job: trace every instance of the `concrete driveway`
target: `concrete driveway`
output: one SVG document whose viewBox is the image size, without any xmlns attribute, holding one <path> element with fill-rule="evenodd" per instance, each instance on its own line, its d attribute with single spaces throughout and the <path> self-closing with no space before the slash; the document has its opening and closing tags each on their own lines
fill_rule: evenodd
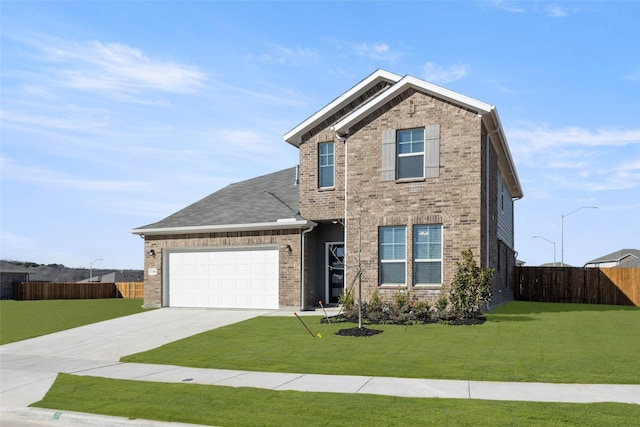
<svg viewBox="0 0 640 427">
<path fill-rule="evenodd" d="M 26 340 L 0 346 L 0 411 L 4 412 L 23 407 L 42 399 L 53 383 L 58 373 L 79 373 L 83 371 L 113 365 L 123 356 L 152 349 L 168 343 L 212 329 L 270 313 L 264 310 L 180 309 L 164 308 L 101 322 Z"/>
</svg>

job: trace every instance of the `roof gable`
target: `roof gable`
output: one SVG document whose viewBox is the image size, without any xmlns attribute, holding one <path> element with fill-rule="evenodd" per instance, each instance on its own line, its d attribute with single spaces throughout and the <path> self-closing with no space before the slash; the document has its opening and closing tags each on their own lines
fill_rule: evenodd
<svg viewBox="0 0 640 427">
<path fill-rule="evenodd" d="M 333 130 L 341 134 L 348 133 L 350 126 L 360 121 L 370 114 L 407 90 L 411 88 L 459 106 L 476 112 L 480 114 L 492 111 L 494 107 L 488 104 L 430 83 L 411 76 L 407 75 L 395 83 L 392 87 L 381 94 L 371 101 L 363 105 L 341 120 L 334 124 Z"/>
<path fill-rule="evenodd" d="M 500 120 L 497 110 L 494 106 L 425 81 L 408 75 L 402 77 L 396 74 L 379 69 L 317 112 L 284 135 L 284 140 L 297 147 L 303 142 L 304 136 L 316 131 L 320 131 L 329 127 L 341 136 L 348 136 L 350 127 L 354 126 L 398 96 L 408 90 L 413 89 L 466 109 L 476 112 L 487 130 L 490 139 L 498 155 L 499 166 L 512 197 L 518 199 L 523 197 L 523 192 Z M 385 82 L 385 87 L 375 86 Z"/>
<path fill-rule="evenodd" d="M 345 110 L 342 114 L 347 114 L 352 110 L 374 95 L 367 93 L 379 85 L 384 86 L 391 85 L 401 80 L 401 76 L 384 70 L 378 69 L 373 73 L 305 120 L 284 135 L 284 140 L 292 145 L 297 146 L 301 144 L 303 135 L 336 114 L 341 115 L 340 110 Z M 355 101 L 356 107 L 346 108 Z M 375 90 L 376 93 L 380 90 Z"/>
</svg>

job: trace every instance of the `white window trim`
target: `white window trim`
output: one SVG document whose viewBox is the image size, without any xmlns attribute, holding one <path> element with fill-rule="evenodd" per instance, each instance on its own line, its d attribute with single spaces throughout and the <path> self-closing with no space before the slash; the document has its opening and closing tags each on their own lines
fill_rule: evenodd
<svg viewBox="0 0 640 427">
<path fill-rule="evenodd" d="M 443 265 L 444 239 L 444 227 L 440 224 L 415 224 L 414 228 L 422 226 L 440 226 L 441 232 L 440 244 L 441 246 L 441 255 L 439 259 L 432 258 L 428 259 L 414 258 L 413 261 L 414 264 L 420 262 L 426 263 L 427 262 L 440 262 L 440 273 L 441 283 L 416 283 L 415 272 L 415 267 L 414 269 L 413 286 L 418 288 L 423 287 L 435 287 L 433 286 L 441 287 L 443 283 L 442 282 L 444 271 Z M 413 244 L 414 256 L 415 254 L 415 238 Z"/>
<path fill-rule="evenodd" d="M 335 187 L 336 176 L 335 147 L 335 143 L 330 141 L 322 142 L 318 145 L 318 189 L 334 189 Z M 321 172 L 323 168 L 328 168 L 328 164 L 323 166 L 321 160 L 323 156 L 320 151 L 320 147 L 324 144 L 333 144 L 333 150 L 332 154 L 333 158 L 333 162 L 331 166 L 333 170 L 332 177 L 333 185 L 329 186 L 322 186 L 321 181 L 321 176 L 322 176 Z"/>
<path fill-rule="evenodd" d="M 422 141 L 423 145 L 423 150 L 420 152 L 400 153 L 399 147 L 400 143 L 398 140 L 398 133 L 405 131 L 409 131 L 421 129 L 424 131 L 424 128 L 416 127 L 417 128 L 401 129 L 396 131 L 396 170 L 395 177 L 396 181 L 400 181 L 421 179 L 425 179 L 425 174 L 424 170 L 425 168 L 426 146 L 425 148 L 426 141 L 426 137 L 423 132 L 423 137 Z M 420 176 L 416 176 L 401 178 L 399 176 L 400 171 L 399 162 L 399 158 L 412 157 L 417 157 L 422 156 L 422 167 L 421 169 L 422 173 Z"/>
<path fill-rule="evenodd" d="M 385 226 L 379 227 L 379 229 L 386 228 L 404 228 L 405 233 L 404 252 L 404 257 L 402 260 L 398 259 L 385 260 L 381 259 L 381 255 L 379 253 L 379 258 L 380 264 L 404 263 L 404 275 L 405 283 L 381 283 L 381 275 L 379 272 L 379 287 L 390 287 L 394 288 L 401 287 L 407 287 L 408 266 L 407 257 L 408 246 L 407 245 L 407 225 L 397 225 L 395 226 Z M 378 241 L 378 246 L 380 247 L 380 241 Z M 381 238 L 378 236 L 378 240 Z"/>
</svg>

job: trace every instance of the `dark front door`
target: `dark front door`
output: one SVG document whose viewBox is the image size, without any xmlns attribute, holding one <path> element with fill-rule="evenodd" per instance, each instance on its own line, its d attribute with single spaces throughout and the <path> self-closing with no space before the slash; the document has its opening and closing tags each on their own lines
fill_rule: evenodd
<svg viewBox="0 0 640 427">
<path fill-rule="evenodd" d="M 327 284 L 328 302 L 332 304 L 337 304 L 344 289 L 344 243 L 327 243 Z"/>
</svg>

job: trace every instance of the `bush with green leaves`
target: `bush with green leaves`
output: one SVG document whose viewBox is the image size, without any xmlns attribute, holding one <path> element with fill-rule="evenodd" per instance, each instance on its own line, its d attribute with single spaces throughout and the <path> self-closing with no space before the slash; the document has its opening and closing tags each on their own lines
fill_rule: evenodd
<svg viewBox="0 0 640 427">
<path fill-rule="evenodd" d="M 348 288 L 350 289 L 345 289 L 339 298 L 339 303 L 342 307 L 344 313 L 346 317 L 351 317 L 355 316 L 357 319 L 357 307 L 355 303 L 353 288 Z"/>
<path fill-rule="evenodd" d="M 456 262 L 457 270 L 450 287 L 449 296 L 449 300 L 450 306 L 449 311 L 451 316 L 458 319 L 471 318 L 479 314 L 482 306 L 490 301 L 492 296 L 491 289 L 491 283 L 493 275 L 493 268 L 483 269 L 477 265 L 472 250 L 470 249 L 462 252 L 462 262 Z"/>
<path fill-rule="evenodd" d="M 402 290 L 398 290 L 394 295 L 392 301 L 387 301 L 383 300 L 378 290 L 375 290 L 368 301 L 363 301 L 362 313 L 364 322 L 368 324 L 425 324 L 437 321 L 431 306 L 426 301 L 417 301 L 416 297 L 410 298 L 410 294 Z M 353 290 L 347 290 L 342 295 L 340 301 L 342 305 L 342 312 L 341 319 L 344 321 L 356 322 L 358 317 L 358 305 L 353 296 Z"/>
</svg>

